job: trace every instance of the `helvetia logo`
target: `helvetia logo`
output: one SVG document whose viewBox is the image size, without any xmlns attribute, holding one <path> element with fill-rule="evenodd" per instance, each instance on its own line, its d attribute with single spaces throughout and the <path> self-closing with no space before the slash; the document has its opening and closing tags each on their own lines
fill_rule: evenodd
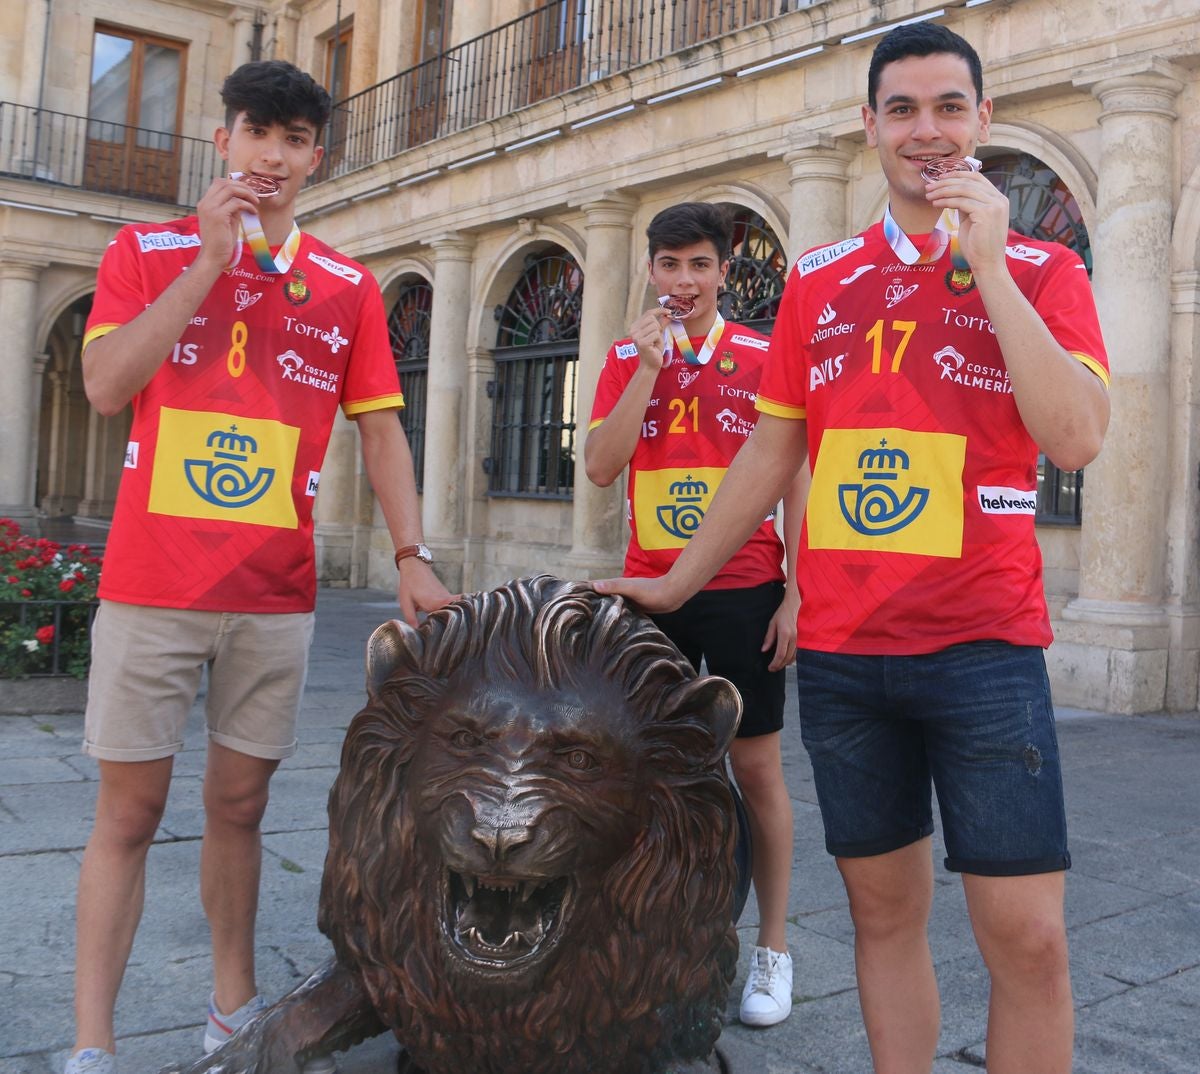
<svg viewBox="0 0 1200 1074">
<path fill-rule="evenodd" d="M 1037 497 L 1036 490 L 1024 490 L 1007 487 L 977 486 L 977 492 L 979 505 L 982 513 L 996 515 L 1035 515 L 1037 508 Z"/>
</svg>

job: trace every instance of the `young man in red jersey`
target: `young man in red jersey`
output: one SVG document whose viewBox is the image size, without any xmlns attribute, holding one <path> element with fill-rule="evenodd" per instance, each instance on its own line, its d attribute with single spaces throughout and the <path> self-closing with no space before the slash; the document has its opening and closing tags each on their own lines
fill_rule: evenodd
<svg viewBox="0 0 1200 1074">
<path fill-rule="evenodd" d="M 227 121 L 214 140 L 231 176 L 213 181 L 192 218 L 122 228 L 104 256 L 84 342 L 83 369 L 88 400 L 107 416 L 133 402 L 134 418 L 100 588 L 83 750 L 98 759 L 100 776 L 95 823 L 81 866 L 77 910 L 76 1041 L 66 1074 L 115 1073 L 114 1005 L 143 906 L 146 854 L 165 808 L 173 762 L 203 669 L 207 667 L 208 754 L 204 780 L 205 825 L 200 864 L 200 893 L 212 935 L 214 985 L 204 1043 L 209 1051 L 265 1005 L 255 982 L 254 929 L 261 862 L 260 821 L 267 803 L 269 781 L 280 760 L 293 752 L 316 594 L 312 510 L 325 449 L 338 406 L 359 425 L 366 467 L 397 550 L 400 608 L 408 621 L 450 599 L 431 569 L 421 535 L 411 455 L 396 413 L 402 403 L 378 285 L 365 269 L 297 228 L 293 219 L 296 196 L 323 156 L 319 140 L 331 106 L 327 92 L 291 64 L 271 60 L 243 65 L 222 86 Z"/>
<path fill-rule="evenodd" d="M 728 270 L 732 225 L 728 212 L 715 204 L 682 203 L 657 213 L 648 227 L 650 282 L 661 298 L 608 353 L 598 386 L 584 452 L 588 476 L 596 485 L 609 486 L 628 466 L 627 513 L 631 529 L 625 571 L 629 577 L 652 577 L 668 569 L 695 530 L 733 458 L 754 427 L 754 402 L 769 340 L 745 326 L 725 322 L 718 310 L 718 293 Z M 782 570 L 783 547 L 774 528 L 774 503 L 706 586 L 677 610 L 653 618 L 694 666 L 731 680 L 743 697 L 743 718 L 729 757 L 747 809 L 753 842 L 753 879 L 760 916 L 759 934 L 741 1004 L 741 1020 L 749 1025 L 769 1026 L 787 1018 L 792 1006 L 792 961 L 787 949 L 786 918 L 792 851 L 792 810 L 782 771 L 780 745 L 787 665 L 793 656 L 798 597 L 793 569 Z M 805 486 L 798 479 L 784 497 L 784 524 L 790 546 L 796 547 Z"/>
<path fill-rule="evenodd" d="M 941 1013 L 926 931 L 933 887 L 931 783 L 937 791 L 949 868 L 961 874 L 975 936 L 991 978 L 986 1060 L 991 1074 L 1065 1074 L 1072 1062 L 1073 1014 L 1063 904 L 1068 855 L 1060 769 L 1042 649 L 1052 640 L 1034 528 L 1039 450 L 1065 471 L 1083 467 L 1099 452 L 1109 416 L 1107 360 L 1084 265 L 1065 246 L 1028 240 L 1009 230 L 1009 202 L 977 170 L 949 170 L 987 139 L 993 103 L 983 96 L 979 57 L 966 41 L 941 26 L 925 23 L 897 28 L 882 38 L 873 54 L 863 115 L 868 143 L 878 150 L 891 197 L 886 219 L 859 236 L 805 253 L 790 274 L 757 404 L 762 416 L 699 530 L 666 578 L 597 583 L 657 611 L 673 607 L 705 583 L 810 456 L 812 484 L 798 560 L 801 597 L 797 658 L 802 735 L 811 756 L 829 851 L 835 855 L 850 899 L 861 1004 L 876 1072 L 929 1074 L 936 1050 Z"/>
</svg>

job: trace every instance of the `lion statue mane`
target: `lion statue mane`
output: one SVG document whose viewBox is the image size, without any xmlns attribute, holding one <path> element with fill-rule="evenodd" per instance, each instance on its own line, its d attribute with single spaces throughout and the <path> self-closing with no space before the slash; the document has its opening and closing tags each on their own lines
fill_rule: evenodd
<svg viewBox="0 0 1200 1074">
<path fill-rule="evenodd" d="M 697 674 L 650 620 L 587 586 L 540 575 L 459 599 L 412 628 L 396 621 L 377 630 L 369 648 L 369 702 L 350 725 L 329 803 L 330 842 L 321 889 L 319 926 L 332 940 L 339 965 L 357 975 L 375 1013 L 406 1048 L 411 1069 L 436 1074 L 660 1074 L 671 1064 L 711 1057 L 738 957 L 733 917 L 737 820 L 723 759 L 740 717 L 740 698 L 728 681 Z"/>
</svg>

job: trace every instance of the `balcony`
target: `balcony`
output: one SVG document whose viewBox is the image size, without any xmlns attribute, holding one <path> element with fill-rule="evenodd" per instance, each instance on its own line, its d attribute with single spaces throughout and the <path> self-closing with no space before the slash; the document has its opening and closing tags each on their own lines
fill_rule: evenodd
<svg viewBox="0 0 1200 1074">
<path fill-rule="evenodd" d="M 225 172 L 213 142 L 0 101 L 0 175 L 66 187 L 189 207 L 194 206 L 213 178 Z"/>
<path fill-rule="evenodd" d="M 327 154 L 312 183 L 322 182 L 400 154 L 405 150 L 644 63 L 812 4 L 813 0 L 554 0 L 485 34 L 468 41 L 337 103 L 326 141 Z"/>
</svg>

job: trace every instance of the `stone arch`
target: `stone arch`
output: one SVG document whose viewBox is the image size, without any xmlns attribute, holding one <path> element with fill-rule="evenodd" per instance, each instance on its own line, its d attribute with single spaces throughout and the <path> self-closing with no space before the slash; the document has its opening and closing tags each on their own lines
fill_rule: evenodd
<svg viewBox="0 0 1200 1074">
<path fill-rule="evenodd" d="M 391 303 L 395 301 L 397 292 L 406 279 L 416 276 L 421 277 L 432 286 L 434 282 L 434 271 L 431 262 L 423 256 L 407 256 L 388 263 L 386 269 L 376 274 L 384 301 L 385 308 L 390 308 Z"/>
<path fill-rule="evenodd" d="M 1171 269 L 1173 273 L 1200 273 L 1200 166 L 1197 166 L 1181 187 L 1178 210 L 1176 214 L 1172 240 Z"/>
<path fill-rule="evenodd" d="M 493 257 L 480 274 L 478 286 L 472 306 L 471 322 L 468 328 L 468 346 L 489 349 L 495 345 L 496 329 L 493 310 L 507 300 L 523 270 L 524 258 L 554 245 L 562 247 L 578 262 L 586 275 L 586 242 L 571 228 L 561 224 L 532 221 L 524 225 L 519 224 L 515 232 Z"/>
</svg>

